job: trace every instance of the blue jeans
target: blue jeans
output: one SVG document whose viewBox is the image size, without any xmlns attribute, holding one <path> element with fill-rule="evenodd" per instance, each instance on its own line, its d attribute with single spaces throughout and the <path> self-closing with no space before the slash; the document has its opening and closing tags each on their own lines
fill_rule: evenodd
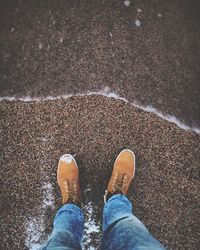
<svg viewBox="0 0 200 250">
<path fill-rule="evenodd" d="M 132 214 L 132 206 L 130 202 L 126 196 L 119 194 L 112 196 L 107 202 L 104 207 L 103 214 L 103 234 L 102 249 L 111 250 L 161 250 L 165 249 L 149 232 L 142 222 L 138 219 Z M 58 250 L 81 249 L 81 241 L 83 234 L 83 222 L 84 218 L 81 210 L 78 206 L 70 204 L 66 204 L 59 210 L 55 218 L 54 222 L 54 226 L 52 234 L 49 240 L 42 245 L 41 250 Z"/>
</svg>

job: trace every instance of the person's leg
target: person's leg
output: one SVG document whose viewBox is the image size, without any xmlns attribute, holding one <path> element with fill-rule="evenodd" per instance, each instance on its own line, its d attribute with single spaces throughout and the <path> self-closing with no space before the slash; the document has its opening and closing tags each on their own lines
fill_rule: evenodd
<svg viewBox="0 0 200 250">
<path fill-rule="evenodd" d="M 103 214 L 103 243 L 102 248 L 106 250 L 113 249 L 117 250 L 121 250 L 125 249 L 128 250 L 132 249 L 137 250 L 158 250 L 165 249 L 149 232 L 142 222 L 138 219 L 132 214 L 132 206 L 130 202 L 126 196 L 121 194 L 117 194 L 112 196 L 107 202 L 104 207 Z"/>
<path fill-rule="evenodd" d="M 57 213 L 53 225 L 54 227 L 51 235 L 47 242 L 45 242 L 41 248 L 43 250 L 47 249 L 48 250 L 55 250 L 60 249 L 64 250 L 71 249 L 81 249 L 81 246 L 80 246 L 83 233 L 83 217 L 82 210 L 78 206 L 71 204 L 66 204 L 61 207 Z"/>
<path fill-rule="evenodd" d="M 153 238 L 141 221 L 136 218 L 132 213 L 132 206 L 126 195 L 132 179 L 133 179 L 135 172 L 135 156 L 133 152 L 127 149 L 121 152 L 118 156 L 114 164 L 113 171 L 110 179 L 108 185 L 104 198 L 105 204 L 103 212 L 103 237 L 102 248 L 106 250 L 112 249 L 119 250 L 128 250 L 132 249 L 137 250 L 159 250 L 164 248 L 157 240 Z"/>
<path fill-rule="evenodd" d="M 58 165 L 57 176 L 58 183 L 62 194 L 62 201 L 63 205 L 57 213 L 54 222 L 54 227 L 51 235 L 49 239 L 44 243 L 40 249 L 45 250 L 60 250 L 77 249 L 81 249 L 81 241 L 83 233 L 83 216 L 81 208 L 82 204 L 81 193 L 79 182 L 79 175 L 78 166 L 75 160 L 72 155 L 66 154 L 61 157 Z"/>
</svg>

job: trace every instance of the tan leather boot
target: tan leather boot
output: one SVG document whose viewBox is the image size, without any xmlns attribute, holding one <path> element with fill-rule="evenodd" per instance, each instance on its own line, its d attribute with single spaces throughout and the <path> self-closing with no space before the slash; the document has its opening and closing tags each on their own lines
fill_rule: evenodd
<svg viewBox="0 0 200 250">
<path fill-rule="evenodd" d="M 81 207 L 82 205 L 81 193 L 79 181 L 79 175 L 78 166 L 73 156 L 69 154 L 65 154 L 60 158 L 57 171 L 57 180 L 60 187 L 61 192 L 62 196 L 62 202 L 63 204 L 70 203 L 77 205 Z"/>
<path fill-rule="evenodd" d="M 114 194 L 122 194 L 126 195 L 132 179 L 133 179 L 135 172 L 135 157 L 134 153 L 130 150 L 129 149 L 125 149 L 118 155 L 115 161 L 112 174 L 106 191 L 104 197 L 104 201 L 105 203 L 107 199 Z"/>
</svg>

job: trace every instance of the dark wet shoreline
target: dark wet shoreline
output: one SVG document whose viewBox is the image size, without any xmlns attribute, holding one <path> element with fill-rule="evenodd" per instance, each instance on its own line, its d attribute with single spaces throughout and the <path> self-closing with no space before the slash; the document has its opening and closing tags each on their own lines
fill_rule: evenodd
<svg viewBox="0 0 200 250">
<path fill-rule="evenodd" d="M 127 8 L 122 1 L 63 1 L 41 1 L 37 3 L 33 1 L 15 1 L 11 3 L 7 1 L 1 1 L 0 16 L 0 96 L 40 96 L 72 94 L 88 91 L 98 91 L 107 87 L 130 101 L 138 100 L 143 105 L 151 105 L 164 112 L 176 116 L 183 122 L 191 126 L 200 127 L 200 42 L 200 32 L 199 28 L 200 20 L 200 10 L 198 1 L 177 0 L 172 2 L 160 1 L 133 1 Z M 134 22 L 140 19 L 141 26 L 137 27 Z M 139 7 L 143 12 L 136 11 Z"/>
</svg>

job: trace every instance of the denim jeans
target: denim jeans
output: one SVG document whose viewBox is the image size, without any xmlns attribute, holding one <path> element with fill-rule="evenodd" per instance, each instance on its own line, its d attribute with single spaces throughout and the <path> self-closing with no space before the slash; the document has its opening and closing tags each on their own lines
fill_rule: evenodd
<svg viewBox="0 0 200 250">
<path fill-rule="evenodd" d="M 165 249 L 149 232 L 142 222 L 138 219 L 132 214 L 132 206 L 130 202 L 126 196 L 119 194 L 112 196 L 107 202 L 104 207 L 103 212 L 103 234 L 102 249 L 109 250 L 152 250 L 161 250 Z M 58 250 L 81 249 L 81 241 L 83 234 L 83 222 L 84 218 L 81 210 L 78 206 L 70 204 L 65 204 L 57 213 L 54 222 L 54 226 L 52 234 L 49 240 L 43 244 L 43 246 L 39 249 L 46 250 Z"/>
</svg>

